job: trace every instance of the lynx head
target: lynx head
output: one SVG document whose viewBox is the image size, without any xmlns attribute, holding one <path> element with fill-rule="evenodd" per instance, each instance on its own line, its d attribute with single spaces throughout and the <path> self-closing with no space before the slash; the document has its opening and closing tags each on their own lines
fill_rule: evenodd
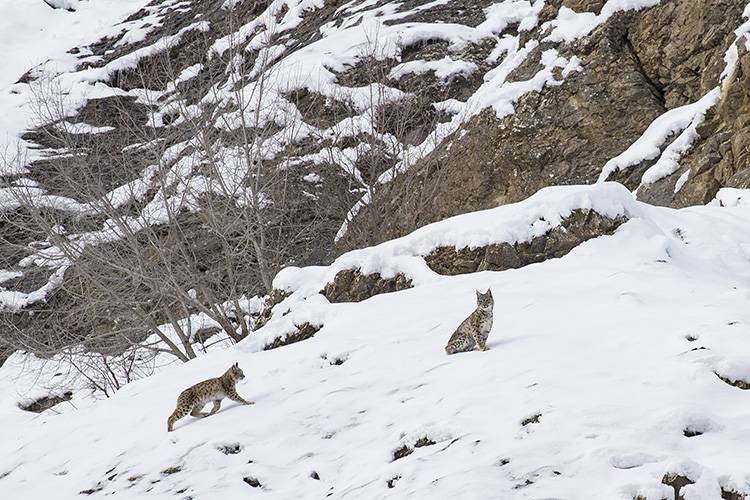
<svg viewBox="0 0 750 500">
<path fill-rule="evenodd" d="M 480 308 L 491 308 L 494 304 L 492 293 L 489 287 L 486 292 L 483 293 L 476 289 L 477 303 Z"/>
<path fill-rule="evenodd" d="M 233 379 L 237 380 L 241 380 L 245 378 L 245 376 L 242 370 L 239 366 L 238 363 L 234 363 L 227 372 Z"/>
</svg>

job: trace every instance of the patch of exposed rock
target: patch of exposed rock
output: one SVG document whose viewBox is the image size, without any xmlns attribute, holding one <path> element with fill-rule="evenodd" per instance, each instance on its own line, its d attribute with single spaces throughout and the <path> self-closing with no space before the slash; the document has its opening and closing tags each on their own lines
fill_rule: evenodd
<svg viewBox="0 0 750 500">
<path fill-rule="evenodd" d="M 721 498 L 724 500 L 745 500 L 747 497 L 747 495 L 733 490 L 729 490 L 722 488 L 721 491 Z"/>
<path fill-rule="evenodd" d="M 50 395 L 39 398 L 27 403 L 18 406 L 23 410 L 36 413 L 40 413 L 49 409 L 63 402 L 71 400 L 73 395 L 71 391 L 67 391 L 63 393 L 55 395 Z"/>
<path fill-rule="evenodd" d="M 443 275 L 455 275 L 487 270 L 498 271 L 522 267 L 526 265 L 564 256 L 579 244 L 595 237 L 612 234 L 620 225 L 627 221 L 626 217 L 609 218 L 589 209 L 577 209 L 557 227 L 545 234 L 523 243 L 499 243 L 482 247 L 457 249 L 453 247 L 438 247 L 424 258 L 431 270 Z"/>
<path fill-rule="evenodd" d="M 313 325 L 308 322 L 306 322 L 301 325 L 295 325 L 296 329 L 295 331 L 282 337 L 278 337 L 264 347 L 264 350 L 269 350 L 306 340 L 314 336 L 322 327 L 318 325 Z"/>
<path fill-rule="evenodd" d="M 728 377 L 723 376 L 717 373 L 716 372 L 717 377 L 727 384 L 738 388 L 744 390 L 750 390 L 750 383 L 746 381 L 739 379 L 735 380 Z"/>
<path fill-rule="evenodd" d="M 672 174 L 652 184 L 646 184 L 639 189 L 639 199 L 654 204 L 681 207 L 697 204 L 704 204 L 712 200 L 721 187 L 750 188 L 750 55 L 742 42 L 738 47 L 739 59 L 733 73 L 727 78 L 718 104 L 707 111 L 705 121 L 695 129 L 699 136 L 692 148 L 680 161 L 680 168 Z M 677 182 L 683 175 L 687 175 L 687 181 L 678 189 Z"/>
<path fill-rule="evenodd" d="M 342 270 L 337 273 L 333 281 L 325 286 L 321 292 L 331 303 L 348 302 L 360 302 L 376 295 L 404 290 L 412 287 L 412 281 L 401 273 L 391 278 L 383 278 L 379 273 L 369 274 L 363 274 L 358 270 Z"/>
<path fill-rule="evenodd" d="M 423 437 L 419 439 L 411 446 L 405 444 L 395 450 L 393 454 L 393 461 L 395 461 L 405 457 L 413 453 L 416 448 L 424 447 L 429 446 L 436 444 L 436 442 L 426 437 Z"/>
</svg>

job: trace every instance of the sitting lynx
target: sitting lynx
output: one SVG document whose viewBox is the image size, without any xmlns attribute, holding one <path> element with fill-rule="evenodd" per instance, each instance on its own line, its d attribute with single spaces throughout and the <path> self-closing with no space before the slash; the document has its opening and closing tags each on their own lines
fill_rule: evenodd
<svg viewBox="0 0 750 500">
<path fill-rule="evenodd" d="M 490 288 L 484 294 L 476 290 L 477 302 L 477 307 L 459 326 L 453 334 L 445 348 L 447 355 L 473 350 L 476 346 L 482 351 L 487 351 L 486 342 L 493 324 L 493 310 L 494 302 Z"/>
<path fill-rule="evenodd" d="M 188 414 L 197 418 L 205 417 L 215 414 L 220 408 L 222 398 L 228 398 L 244 405 L 253 404 L 239 396 L 235 389 L 237 381 L 245 378 L 243 371 L 239 367 L 236 362 L 220 377 L 209 379 L 196 384 L 185 390 L 179 395 L 176 408 L 168 419 L 168 432 L 172 432 L 174 423 Z M 200 410 L 209 402 L 213 402 L 213 406 L 209 413 L 205 413 Z"/>
</svg>

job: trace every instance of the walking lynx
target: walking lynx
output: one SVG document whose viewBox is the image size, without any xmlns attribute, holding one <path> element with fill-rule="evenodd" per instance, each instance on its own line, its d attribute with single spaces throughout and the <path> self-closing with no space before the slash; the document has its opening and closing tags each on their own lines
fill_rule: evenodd
<svg viewBox="0 0 750 500">
<path fill-rule="evenodd" d="M 476 290 L 477 302 L 477 308 L 463 321 L 452 335 L 445 348 L 446 354 L 452 354 L 469 351 L 478 347 L 481 351 L 487 350 L 486 342 L 493 324 L 493 310 L 494 302 L 490 288 L 484 294 Z"/>
<path fill-rule="evenodd" d="M 168 432 L 172 432 L 174 423 L 189 413 L 192 417 L 201 418 L 215 414 L 220 408 L 222 399 L 227 398 L 245 405 L 254 404 L 242 398 L 236 391 L 236 382 L 245 378 L 243 371 L 239 368 L 238 363 L 234 363 L 224 374 L 219 377 L 206 380 L 192 386 L 185 390 L 179 395 L 176 408 L 168 419 Z M 213 402 L 213 408 L 207 413 L 200 411 L 209 402 Z"/>
</svg>

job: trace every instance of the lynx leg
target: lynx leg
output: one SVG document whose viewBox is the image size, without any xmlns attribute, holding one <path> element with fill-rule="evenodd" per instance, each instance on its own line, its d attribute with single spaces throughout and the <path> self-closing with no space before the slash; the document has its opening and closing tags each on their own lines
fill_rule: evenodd
<svg viewBox="0 0 750 500">
<path fill-rule="evenodd" d="M 476 345 L 480 351 L 484 351 L 488 350 L 487 345 L 486 347 L 486 342 L 481 333 L 477 331 L 476 331 L 471 334 Z"/>
<path fill-rule="evenodd" d="M 213 406 L 209 413 L 208 412 L 208 416 L 210 416 L 214 414 L 219 411 L 221 404 L 221 400 L 216 400 L 214 401 L 213 402 Z"/>
<path fill-rule="evenodd" d="M 191 416 L 197 418 L 202 418 L 208 416 L 208 413 L 202 412 L 202 406 L 195 406 L 190 413 Z"/>
<path fill-rule="evenodd" d="M 453 354 L 465 352 L 473 350 L 475 346 L 475 342 L 471 336 L 466 332 L 461 332 L 458 336 L 452 337 L 445 349 L 447 354 Z"/>
<path fill-rule="evenodd" d="M 230 391 L 232 392 L 228 392 L 227 397 L 231 400 L 240 403 L 244 405 L 254 404 L 253 402 L 249 401 L 247 401 L 240 396 L 235 390 Z"/>
</svg>

